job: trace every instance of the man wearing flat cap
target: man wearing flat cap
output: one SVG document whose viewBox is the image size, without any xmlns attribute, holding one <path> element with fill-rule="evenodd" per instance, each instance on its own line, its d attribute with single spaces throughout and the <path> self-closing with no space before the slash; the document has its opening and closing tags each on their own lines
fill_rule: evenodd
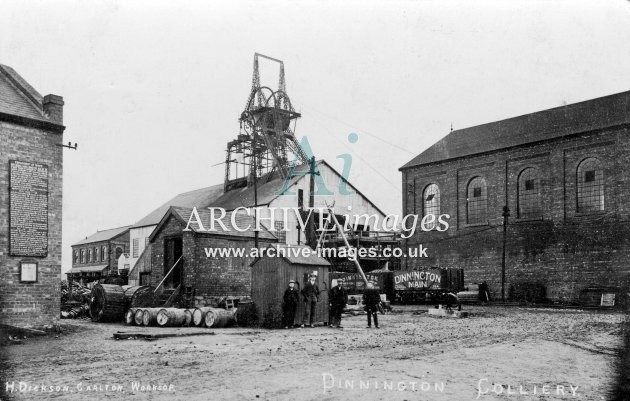
<svg viewBox="0 0 630 401">
<path fill-rule="evenodd" d="M 344 278 L 337 278 L 336 281 L 336 285 L 332 287 L 329 293 L 330 311 L 330 324 L 334 327 L 341 328 L 341 316 L 344 309 L 347 304 L 348 298 L 347 293 L 343 287 Z"/>
<path fill-rule="evenodd" d="M 283 325 L 285 329 L 293 328 L 294 324 L 295 315 L 299 298 L 297 289 L 295 288 L 296 282 L 295 280 L 290 280 L 289 285 L 284 294 L 283 299 Z"/>
<path fill-rule="evenodd" d="M 310 274 L 309 278 L 301 292 L 305 303 L 305 311 L 303 323 L 301 327 L 308 323 L 310 327 L 314 327 L 313 322 L 315 315 L 316 306 L 319 300 L 320 291 L 316 282 L 316 274 Z"/>
</svg>

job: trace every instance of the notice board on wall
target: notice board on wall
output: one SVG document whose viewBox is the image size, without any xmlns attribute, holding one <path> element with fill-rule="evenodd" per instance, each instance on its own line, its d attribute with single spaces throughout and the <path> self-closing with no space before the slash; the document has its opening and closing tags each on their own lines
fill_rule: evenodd
<svg viewBox="0 0 630 401">
<path fill-rule="evenodd" d="M 47 165 L 14 160 L 10 160 L 9 165 L 9 194 L 10 198 L 9 219 L 9 254 L 13 256 L 26 256 L 43 257 L 48 255 L 48 169 Z"/>
</svg>

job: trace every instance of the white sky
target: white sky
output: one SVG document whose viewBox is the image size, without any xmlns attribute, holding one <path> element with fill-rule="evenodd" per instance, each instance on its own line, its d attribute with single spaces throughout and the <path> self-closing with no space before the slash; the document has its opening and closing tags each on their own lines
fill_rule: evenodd
<svg viewBox="0 0 630 401">
<path fill-rule="evenodd" d="M 224 160 L 226 143 L 238 133 L 238 119 L 249 93 L 254 51 L 284 60 L 289 97 L 303 116 L 296 126 L 297 137 L 307 135 L 317 157 L 326 159 L 339 170 L 343 168 L 336 155 L 350 152 L 354 158 L 350 181 L 387 213 L 401 213 L 401 176 L 398 168 L 447 133 L 451 124 L 458 129 L 630 89 L 630 2 L 623 0 L 603 2 L 543 1 L 452 2 L 448 1 L 354 1 L 339 3 L 324 1 L 251 1 L 206 3 L 199 1 L 0 1 L 0 63 L 12 66 L 42 94 L 54 93 L 65 97 L 65 141 L 79 142 L 79 151 L 64 150 L 63 271 L 70 268 L 70 245 L 95 231 L 133 223 L 177 193 L 223 182 L 223 166 L 210 167 Z M 350 131 L 360 134 L 358 143 L 350 145 L 346 139 Z"/>
</svg>

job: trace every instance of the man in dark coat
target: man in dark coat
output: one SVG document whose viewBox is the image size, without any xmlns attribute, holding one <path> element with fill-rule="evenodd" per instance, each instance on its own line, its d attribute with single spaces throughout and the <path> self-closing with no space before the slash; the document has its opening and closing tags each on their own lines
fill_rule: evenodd
<svg viewBox="0 0 630 401">
<path fill-rule="evenodd" d="M 331 289 L 329 293 L 330 311 L 330 321 L 331 325 L 341 329 L 341 315 L 346 305 L 347 305 L 348 297 L 347 293 L 343 287 L 343 279 L 340 278 L 336 280 L 337 284 Z"/>
<path fill-rule="evenodd" d="M 381 301 L 379 291 L 375 289 L 373 283 L 367 283 L 367 287 L 364 291 L 363 296 L 363 301 L 367 315 L 367 328 L 371 328 L 371 318 L 373 315 L 374 321 L 375 328 L 379 328 L 377 314 L 378 310 L 378 306 Z"/>
<path fill-rule="evenodd" d="M 313 323 L 313 319 L 315 314 L 316 306 L 319 300 L 320 291 L 316 282 L 316 275 L 311 274 L 307 282 L 301 292 L 305 303 L 305 311 L 303 323 L 300 327 L 304 327 L 307 321 L 310 327 L 314 327 Z"/>
<path fill-rule="evenodd" d="M 297 289 L 296 290 L 295 285 L 296 281 L 292 280 L 289 282 L 289 286 L 285 292 L 283 298 L 283 325 L 285 329 L 287 329 L 294 326 L 294 321 L 299 297 Z"/>
</svg>

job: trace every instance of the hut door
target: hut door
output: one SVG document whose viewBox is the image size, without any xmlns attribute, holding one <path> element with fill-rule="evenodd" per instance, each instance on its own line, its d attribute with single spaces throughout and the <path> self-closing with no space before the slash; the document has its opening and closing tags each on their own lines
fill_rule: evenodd
<svg viewBox="0 0 630 401">
<path fill-rule="evenodd" d="M 166 238 L 165 241 L 164 268 L 164 275 L 166 275 L 183 254 L 183 241 L 181 237 Z M 182 282 L 183 267 L 183 262 L 181 259 L 165 281 L 165 287 L 174 288 L 178 287 Z"/>
</svg>

